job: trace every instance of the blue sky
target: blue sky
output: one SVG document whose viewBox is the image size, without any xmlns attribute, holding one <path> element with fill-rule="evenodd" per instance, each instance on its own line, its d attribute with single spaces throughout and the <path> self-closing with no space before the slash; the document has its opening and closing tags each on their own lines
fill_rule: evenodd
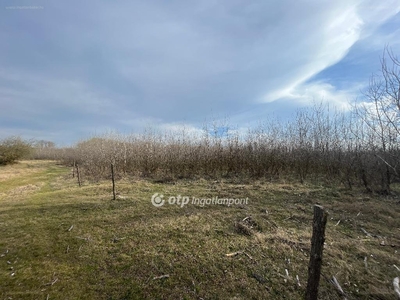
<svg viewBox="0 0 400 300">
<path fill-rule="evenodd" d="M 66 145 L 92 135 L 112 130 L 124 133 L 140 132 L 147 127 L 170 130 L 179 130 L 183 127 L 199 131 L 207 121 L 228 120 L 233 127 L 244 130 L 271 116 L 287 117 L 300 108 L 322 101 L 343 109 L 348 109 L 349 105 L 367 85 L 370 75 L 379 71 L 379 59 L 386 44 L 390 46 L 394 53 L 400 56 L 400 0 L 371 1 L 332 0 L 280 1 L 242 1 L 236 0 L 172 1 L 78 1 L 4 0 L 0 10 L 0 138 L 12 135 L 54 141 L 60 145 Z"/>
</svg>

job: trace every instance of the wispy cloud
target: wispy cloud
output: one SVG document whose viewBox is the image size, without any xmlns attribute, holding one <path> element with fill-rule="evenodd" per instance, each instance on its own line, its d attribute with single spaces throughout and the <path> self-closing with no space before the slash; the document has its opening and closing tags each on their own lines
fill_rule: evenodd
<svg viewBox="0 0 400 300">
<path fill-rule="evenodd" d="M 38 0 L 35 5 L 44 7 L 39 10 L 0 10 L 0 37 L 4 42 L 0 47 L 0 103 L 1 136 L 23 127 L 27 130 L 37 129 L 52 138 L 58 132 L 69 131 L 68 136 L 73 137 L 110 127 L 125 132 L 142 128 L 148 124 L 167 127 L 171 124 L 185 124 L 199 129 L 205 120 L 217 116 L 232 116 L 232 120 L 240 122 L 239 127 L 269 111 L 281 109 L 289 98 L 292 104 L 287 110 L 298 105 L 305 105 L 319 96 L 344 108 L 361 80 L 358 75 L 345 86 L 332 77 L 330 67 L 340 64 L 356 45 L 358 57 L 367 50 L 367 40 L 385 42 L 387 36 L 393 38 L 399 34 L 397 27 L 388 25 L 400 9 L 398 1 L 375 2 L 358 0 L 318 1 L 204 1 L 193 3 L 185 1 L 124 1 L 118 4 L 104 1 L 95 1 L 55 3 Z M 344 73 L 355 72 L 355 68 L 335 71 Z M 315 78 L 325 70 L 324 77 Z M 362 64 L 368 70 L 368 60 Z M 375 49 L 382 42 L 376 42 Z"/>
<path fill-rule="evenodd" d="M 312 83 L 310 87 L 302 86 L 306 81 L 325 69 L 341 61 L 347 54 L 353 45 L 361 39 L 367 39 L 377 28 L 382 23 L 400 11 L 400 4 L 394 2 L 387 5 L 377 5 L 375 10 L 370 9 L 376 5 L 376 3 L 368 1 L 355 3 L 348 2 L 337 7 L 327 19 L 324 15 L 325 20 L 321 21 L 321 25 L 314 30 L 310 29 L 316 36 L 318 47 L 313 47 L 309 44 L 299 51 L 301 53 L 309 50 L 312 54 L 308 61 L 304 61 L 297 64 L 300 69 L 298 73 L 293 73 L 291 77 L 287 76 L 287 84 L 280 88 L 272 91 L 265 96 L 263 100 L 269 102 L 289 97 L 292 98 L 299 94 L 294 90 L 316 91 L 316 89 L 321 88 L 319 94 L 329 94 L 334 97 L 333 93 L 327 93 L 327 84 L 320 84 Z M 342 92 L 337 95 L 338 99 L 342 98 Z M 300 97 L 299 100 L 304 101 L 305 97 Z M 330 85 L 329 91 L 335 89 Z M 348 72 L 348 70 L 343 70 L 343 72 Z"/>
</svg>

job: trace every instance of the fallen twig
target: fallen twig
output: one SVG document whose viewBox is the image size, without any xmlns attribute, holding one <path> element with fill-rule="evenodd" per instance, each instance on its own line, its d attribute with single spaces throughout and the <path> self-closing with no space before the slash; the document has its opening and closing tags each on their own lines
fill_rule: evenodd
<svg viewBox="0 0 400 300">
<path fill-rule="evenodd" d="M 74 227 L 74 224 L 73 226 L 72 224 L 68 230 L 69 233 Z"/>
<path fill-rule="evenodd" d="M 248 217 L 246 217 L 241 221 L 244 222 L 249 219 L 250 219 L 249 215 Z"/>
<path fill-rule="evenodd" d="M 288 269 L 285 269 L 285 275 L 286 275 L 284 279 L 285 284 L 290 278 L 289 274 Z"/>
<path fill-rule="evenodd" d="M 55 278 L 53 281 L 46 284 L 44 285 L 47 286 L 53 286 L 58 280 L 58 278 Z"/>
<path fill-rule="evenodd" d="M 285 269 L 286 277 L 290 278 L 289 277 L 289 273 L 287 269 Z"/>
<path fill-rule="evenodd" d="M 126 237 L 118 238 L 114 236 L 113 241 L 114 242 L 118 242 L 118 241 L 126 239 Z"/>
<path fill-rule="evenodd" d="M 242 253 L 245 254 L 250 260 L 254 260 L 253 259 L 248 253 L 244 252 Z"/>
<path fill-rule="evenodd" d="M 236 256 L 243 253 L 242 251 L 237 251 L 239 252 L 234 252 L 226 254 L 227 257 L 231 257 Z"/>
<path fill-rule="evenodd" d="M 153 280 L 155 280 L 168 278 L 171 276 L 168 274 L 164 274 L 166 275 L 156 276 L 158 277 L 153 277 Z"/>
<path fill-rule="evenodd" d="M 372 235 L 363 228 L 361 228 L 361 231 L 366 235 L 370 237 L 372 237 Z"/>
<path fill-rule="evenodd" d="M 296 278 L 297 284 L 300 288 L 301 287 L 301 283 L 300 282 L 298 274 L 297 276 L 296 274 Z"/>
<path fill-rule="evenodd" d="M 331 282 L 335 287 L 339 293 L 343 298 L 343 300 L 347 300 L 347 297 L 345 293 L 341 287 L 335 276 L 333 276 Z"/>
<path fill-rule="evenodd" d="M 399 277 L 396 277 L 395 279 L 394 277 L 393 284 L 395 292 L 397 295 L 398 299 L 400 299 L 400 292 L 399 281 Z"/>
<path fill-rule="evenodd" d="M 361 231 L 366 235 L 369 237 L 373 237 L 382 239 L 385 238 L 379 235 L 372 234 L 368 232 L 363 228 L 361 228 Z"/>
<path fill-rule="evenodd" d="M 251 256 L 247 253 L 243 251 L 236 251 L 238 252 L 234 252 L 226 254 L 224 254 L 228 257 L 232 257 L 236 256 L 240 254 L 244 254 L 245 255 L 251 260 L 253 260 L 253 257 Z"/>
</svg>

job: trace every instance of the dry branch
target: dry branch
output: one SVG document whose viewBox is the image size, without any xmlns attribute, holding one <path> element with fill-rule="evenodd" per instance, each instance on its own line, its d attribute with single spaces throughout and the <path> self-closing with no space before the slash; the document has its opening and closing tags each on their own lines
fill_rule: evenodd
<svg viewBox="0 0 400 300">
<path fill-rule="evenodd" d="M 246 255 L 250 260 L 253 260 L 253 257 L 249 255 L 249 254 L 244 251 L 238 251 L 236 252 L 229 253 L 224 255 L 227 257 L 232 257 L 242 254 Z"/>
<path fill-rule="evenodd" d="M 347 300 L 347 297 L 340 285 L 335 276 L 333 276 L 331 282 L 335 287 L 339 293 L 343 298 L 343 300 Z"/>
<path fill-rule="evenodd" d="M 296 278 L 297 284 L 300 288 L 301 287 L 301 283 L 300 282 L 298 274 L 297 276 L 296 274 Z"/>
<path fill-rule="evenodd" d="M 395 292 L 397 295 L 398 299 L 400 299 L 400 292 L 399 281 L 399 277 L 396 277 L 395 279 L 394 277 L 393 284 Z"/>
<path fill-rule="evenodd" d="M 53 281 L 46 284 L 44 285 L 47 286 L 53 286 L 58 280 L 58 278 L 55 278 Z"/>
<path fill-rule="evenodd" d="M 243 253 L 242 251 L 237 251 L 239 252 L 234 252 L 226 254 L 227 257 L 233 257 Z"/>
<path fill-rule="evenodd" d="M 372 235 L 363 228 L 361 228 L 361 231 L 367 236 L 372 237 Z"/>
<path fill-rule="evenodd" d="M 364 260 L 365 269 L 368 270 L 368 266 L 367 255 L 366 257 L 365 255 Z"/>
<path fill-rule="evenodd" d="M 164 274 L 166 275 L 156 276 L 158 277 L 153 277 L 153 280 L 155 280 L 168 278 L 171 276 L 168 274 Z"/>
<path fill-rule="evenodd" d="M 253 259 L 248 253 L 244 252 L 242 253 L 245 254 L 250 260 L 254 260 Z"/>
</svg>

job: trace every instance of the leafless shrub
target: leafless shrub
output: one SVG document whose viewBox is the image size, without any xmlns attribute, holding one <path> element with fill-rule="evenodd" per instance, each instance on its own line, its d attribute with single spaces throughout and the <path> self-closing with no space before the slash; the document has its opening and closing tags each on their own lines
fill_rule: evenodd
<svg viewBox="0 0 400 300">
<path fill-rule="evenodd" d="M 378 191 L 389 194 L 391 183 L 400 180 L 400 134 L 400 85 L 399 60 L 386 48 L 382 61 L 382 73 L 380 77 L 373 77 L 361 103 L 356 104 L 352 113 L 333 110 L 328 105 L 316 104 L 311 108 L 298 111 L 292 122 L 283 123 L 276 120 L 270 120 L 244 133 L 233 129 L 228 122 L 205 124 L 201 133 L 188 131 L 184 126 L 179 132 L 157 131 L 153 129 L 147 129 L 141 134 L 124 136 L 117 133 L 109 133 L 81 141 L 71 148 L 57 148 L 50 144 L 45 143 L 37 147 L 36 158 L 58 159 L 71 166 L 78 163 L 85 177 L 97 180 L 110 177 L 109 164 L 115 165 L 117 179 L 123 176 L 139 176 L 170 180 L 199 177 L 213 178 L 228 177 L 266 178 L 271 179 L 284 176 L 295 177 L 302 183 L 307 180 L 324 179 L 342 184 L 349 188 L 358 185 L 364 186 L 367 191 Z M 392 65 L 388 66 L 388 58 Z"/>
</svg>

